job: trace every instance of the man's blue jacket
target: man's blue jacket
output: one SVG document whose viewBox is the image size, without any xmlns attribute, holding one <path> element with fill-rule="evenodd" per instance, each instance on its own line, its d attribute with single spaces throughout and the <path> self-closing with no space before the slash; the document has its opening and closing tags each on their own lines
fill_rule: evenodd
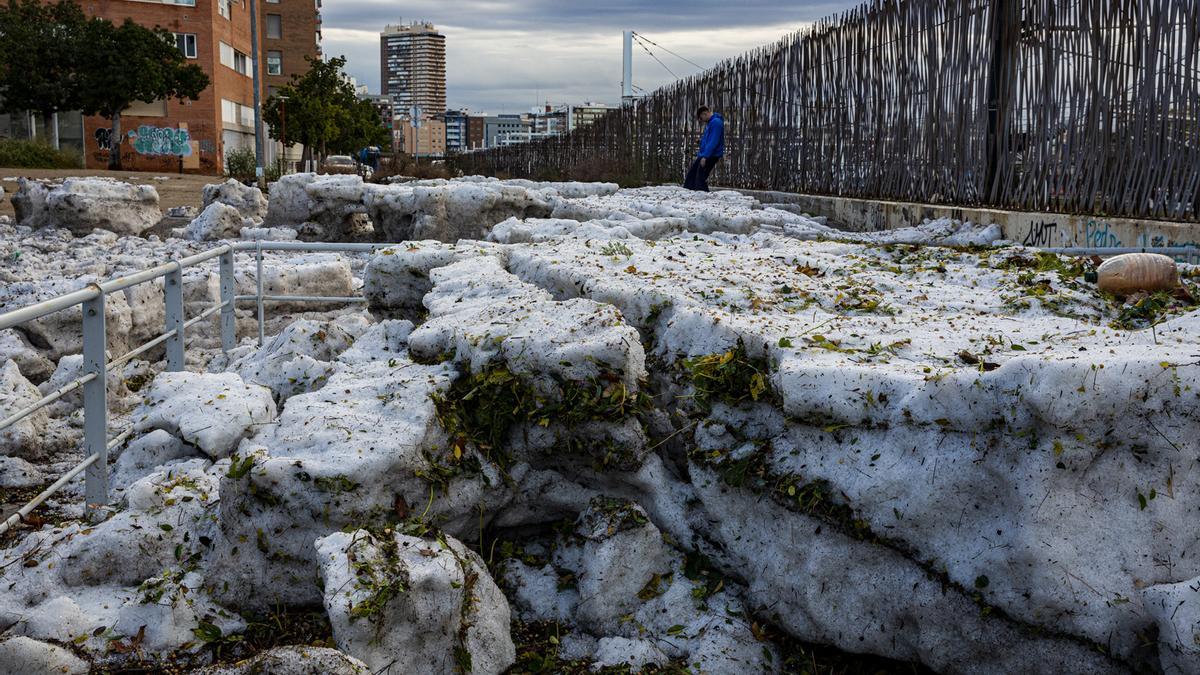
<svg viewBox="0 0 1200 675">
<path fill-rule="evenodd" d="M 724 124 L 723 117 L 718 113 L 714 113 L 706 125 L 700 143 L 700 147 L 696 157 L 705 158 L 714 158 L 723 157 L 724 151 Z"/>
</svg>

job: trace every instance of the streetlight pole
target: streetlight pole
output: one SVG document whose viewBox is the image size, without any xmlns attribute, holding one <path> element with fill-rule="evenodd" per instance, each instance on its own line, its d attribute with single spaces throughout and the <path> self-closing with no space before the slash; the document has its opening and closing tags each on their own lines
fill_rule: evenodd
<svg viewBox="0 0 1200 675">
<path fill-rule="evenodd" d="M 414 163 L 419 167 L 419 148 L 421 121 L 422 108 L 419 106 L 413 106 L 410 111 L 411 123 L 414 130 L 414 151 L 413 155 Z"/>
<path fill-rule="evenodd" d="M 286 130 L 286 102 L 290 97 L 279 95 L 276 97 L 280 100 L 281 112 L 281 137 L 283 161 L 283 167 L 282 174 L 289 174 L 290 162 L 288 159 L 288 150 Z"/>
<path fill-rule="evenodd" d="M 258 11 L 257 0 L 250 0 L 249 4 L 250 18 L 251 43 L 253 70 L 253 81 L 254 127 L 256 163 L 256 179 L 260 189 L 265 189 L 264 157 L 264 150 L 261 113 L 261 83 L 259 53 Z"/>
</svg>

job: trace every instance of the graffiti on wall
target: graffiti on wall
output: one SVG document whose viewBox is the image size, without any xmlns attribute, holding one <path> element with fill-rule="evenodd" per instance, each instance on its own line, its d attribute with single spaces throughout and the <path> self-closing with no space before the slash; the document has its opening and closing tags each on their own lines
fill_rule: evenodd
<svg viewBox="0 0 1200 675">
<path fill-rule="evenodd" d="M 1050 247 L 1055 245 L 1058 225 L 1056 222 L 1040 221 L 1032 222 L 1022 241 L 1023 246 L 1040 247 Z"/>
<path fill-rule="evenodd" d="M 1086 246 L 1096 248 L 1102 248 L 1119 247 L 1123 245 L 1121 239 L 1118 235 L 1107 222 L 1098 222 L 1093 220 L 1089 220 L 1086 225 L 1085 232 Z"/>
<path fill-rule="evenodd" d="M 111 138 L 112 128 L 97 128 L 94 133 L 94 137 L 97 144 L 98 149 L 103 150 L 111 150 Z"/>
<path fill-rule="evenodd" d="M 1097 219 L 1074 219 L 1069 216 L 1063 216 L 1058 220 L 1048 217 L 1023 221 L 1013 235 L 1013 239 L 1026 246 L 1047 248 L 1059 246 L 1095 248 L 1148 247 L 1146 248 L 1200 246 L 1197 241 L 1200 228 L 1194 225 L 1161 227 L 1152 222 L 1143 222 L 1119 220 L 1113 222 Z"/>
<path fill-rule="evenodd" d="M 187 157 L 192 154 L 191 138 L 188 130 L 168 127 L 156 127 L 148 125 L 140 125 L 136 132 L 130 131 L 129 136 L 133 143 L 134 151 L 144 155 L 165 155 Z"/>
</svg>

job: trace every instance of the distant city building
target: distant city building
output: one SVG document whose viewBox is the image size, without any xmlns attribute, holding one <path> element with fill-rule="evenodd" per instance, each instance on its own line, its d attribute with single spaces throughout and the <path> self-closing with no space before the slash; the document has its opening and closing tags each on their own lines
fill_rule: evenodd
<svg viewBox="0 0 1200 675">
<path fill-rule="evenodd" d="M 447 154 L 455 154 L 468 150 L 468 125 L 469 113 L 465 110 L 450 110 L 445 112 L 443 119 L 445 124 L 446 133 L 445 146 Z"/>
<path fill-rule="evenodd" d="M 446 154 L 446 126 L 444 121 L 440 119 L 421 119 L 419 128 L 414 128 L 411 122 L 405 118 L 397 118 L 393 134 L 394 147 L 406 153 L 415 157 L 437 159 L 444 158 Z"/>
<path fill-rule="evenodd" d="M 556 109 L 547 103 L 544 108 L 532 110 L 527 118 L 531 123 L 531 132 L 535 135 L 540 137 L 560 135 L 568 131 L 570 112 L 570 106 L 561 106 Z"/>
<path fill-rule="evenodd" d="M 615 108 L 602 103 L 587 102 L 581 105 L 574 105 L 570 106 L 569 130 L 573 130 L 580 127 L 588 126 Z"/>
<path fill-rule="evenodd" d="M 484 119 L 484 147 L 491 148 L 527 141 L 532 129 L 532 122 L 519 115 L 509 114 L 507 115 L 489 116 Z"/>
<path fill-rule="evenodd" d="M 423 117 L 441 114 L 446 108 L 445 36 L 439 33 L 432 23 L 415 22 L 407 25 L 388 25 L 380 35 L 381 81 L 381 91 L 392 98 L 398 111 L 420 106 Z"/>
<path fill-rule="evenodd" d="M 360 94 L 359 99 L 370 101 L 378 113 L 381 121 L 388 130 L 392 132 L 395 125 L 395 113 L 393 101 L 389 96 L 365 94 Z"/>
<path fill-rule="evenodd" d="M 481 149 L 486 147 L 485 141 L 486 115 L 479 115 L 477 116 L 468 116 L 467 122 L 466 149 L 471 150 Z"/>
</svg>

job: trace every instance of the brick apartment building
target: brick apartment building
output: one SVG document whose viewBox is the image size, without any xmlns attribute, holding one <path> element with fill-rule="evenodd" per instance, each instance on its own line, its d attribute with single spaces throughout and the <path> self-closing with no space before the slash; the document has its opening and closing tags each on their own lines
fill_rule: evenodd
<svg viewBox="0 0 1200 675">
<path fill-rule="evenodd" d="M 317 58 L 322 55 L 320 45 L 322 0 L 258 0 L 260 32 L 263 38 L 260 42 L 260 55 L 263 62 L 262 79 L 264 88 L 263 100 L 276 93 L 279 88 L 289 83 L 293 76 L 300 76 L 308 70 L 306 57 Z M 282 156 L 282 144 L 268 142 L 265 161 L 269 163 L 280 157 L 294 165 L 301 157 L 303 146 L 297 144 L 288 148 L 286 156 Z"/>
<path fill-rule="evenodd" d="M 485 140 L 486 116 L 473 115 L 468 117 L 467 122 L 467 132 L 465 142 L 465 149 L 470 150 L 481 149 L 485 147 Z"/>
<path fill-rule="evenodd" d="M 225 153 L 235 148 L 254 147 L 254 121 L 249 0 L 80 0 L 85 13 L 119 23 L 128 18 L 148 27 L 161 27 L 174 33 L 178 47 L 189 61 L 199 64 L 212 81 L 197 101 L 160 101 L 136 104 L 122 114 L 122 167 L 127 170 L 195 173 L 217 175 L 223 173 Z M 320 56 L 319 0 L 258 0 L 263 98 L 306 68 L 305 56 Z M 102 169 L 107 167 L 111 137 L 109 121 L 98 116 L 82 119 L 82 148 L 87 169 Z M 80 133 L 63 125 L 79 124 L 79 115 L 59 115 L 60 138 L 79 139 Z M 279 149 L 268 143 L 268 161 Z M 299 155 L 298 147 L 288 155 Z"/>
</svg>

